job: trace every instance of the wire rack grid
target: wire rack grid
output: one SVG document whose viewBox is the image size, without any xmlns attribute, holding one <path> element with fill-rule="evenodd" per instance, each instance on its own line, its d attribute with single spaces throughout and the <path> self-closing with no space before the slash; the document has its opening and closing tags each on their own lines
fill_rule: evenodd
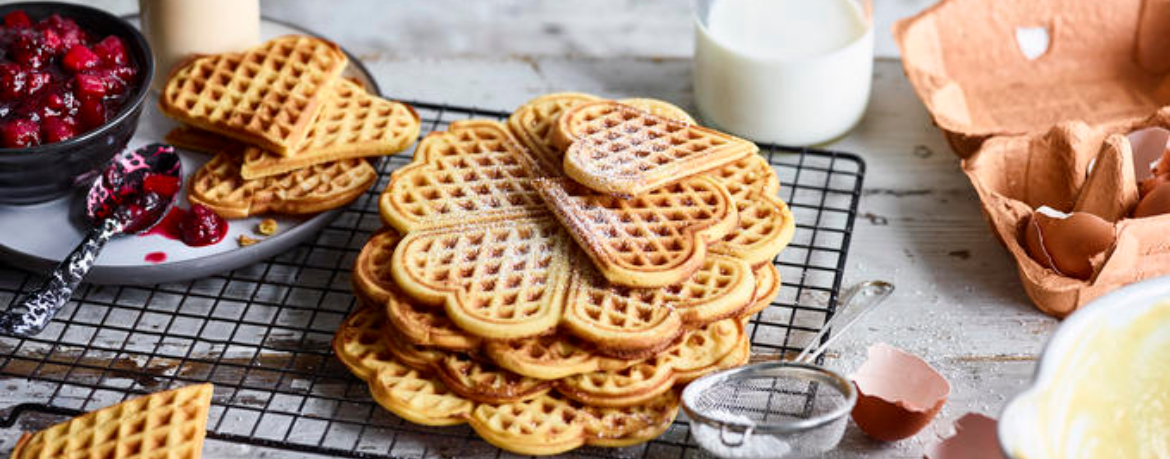
<svg viewBox="0 0 1170 459">
<path fill-rule="evenodd" d="M 468 427 L 431 428 L 414 425 L 384 411 L 369 397 L 365 383 L 351 376 L 332 354 L 330 343 L 335 328 L 357 304 L 350 287 L 350 267 L 371 233 L 383 226 L 377 211 L 377 197 L 388 181 L 390 172 L 410 161 L 412 150 L 381 161 L 379 183 L 350 206 L 312 241 L 270 260 L 210 278 L 146 287 L 83 285 L 49 328 L 35 338 L 0 337 L 0 381 L 22 385 L 35 401 L 4 408 L 0 415 L 0 427 L 11 427 L 19 421 L 24 429 L 113 404 L 134 396 L 198 382 L 212 382 L 217 386 L 207 430 L 209 438 L 258 446 L 352 458 L 499 457 L 508 455 L 480 440 Z M 761 144 L 761 150 L 780 175 L 783 197 L 796 217 L 797 229 L 790 246 L 776 259 L 784 286 L 770 307 L 751 321 L 750 331 L 754 354 L 780 354 L 800 348 L 811 339 L 835 308 L 865 172 L 865 163 L 855 154 Z M 692 457 L 699 453 L 681 419 L 656 441 L 624 449 L 583 448 L 572 453 L 578 457 Z M 423 121 L 424 133 L 444 129 L 453 120 L 472 118 L 506 118 L 507 113 L 412 101 Z M 10 306 L 40 283 L 40 277 L 0 264 L 0 305 Z"/>
</svg>

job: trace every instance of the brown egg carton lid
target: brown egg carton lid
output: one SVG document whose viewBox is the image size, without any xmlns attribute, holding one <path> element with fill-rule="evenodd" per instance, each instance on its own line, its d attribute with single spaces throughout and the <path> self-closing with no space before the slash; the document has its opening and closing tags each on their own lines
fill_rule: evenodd
<svg viewBox="0 0 1170 459">
<path fill-rule="evenodd" d="M 1170 128 L 1170 106 L 1145 119 L 1124 124 L 1092 126 L 1080 121 L 1061 122 L 1039 134 L 991 137 L 979 151 L 962 162 L 963 169 L 978 193 L 983 210 L 994 232 L 1015 259 L 1024 288 L 1038 308 L 1050 315 L 1063 317 L 1095 298 L 1123 285 L 1149 278 L 1170 274 L 1170 214 L 1144 218 L 1127 218 L 1138 200 L 1133 153 L 1126 133 L 1150 127 Z M 1075 211 L 1091 212 L 1112 223 L 1116 237 L 1114 244 L 1095 265 L 1095 274 L 1087 280 L 1066 277 L 1042 265 L 1027 254 L 1023 241 L 1023 226 L 1029 222 L 1034 210 L 1041 206 L 1048 206 L 1064 212 Z"/>
<path fill-rule="evenodd" d="M 1038 0 L 1016 1 L 974 0 L 945 0 L 919 14 L 896 23 L 892 32 L 901 50 L 904 70 L 916 91 L 960 158 L 970 156 L 990 137 L 1007 135 L 1042 134 L 1061 122 L 1076 120 L 1098 127 L 1131 123 L 1170 103 L 1170 0 L 1121 0 L 1099 1 Z M 1047 47 L 1030 48 L 1044 39 L 1035 40 L 1038 35 L 1047 37 Z"/>
</svg>

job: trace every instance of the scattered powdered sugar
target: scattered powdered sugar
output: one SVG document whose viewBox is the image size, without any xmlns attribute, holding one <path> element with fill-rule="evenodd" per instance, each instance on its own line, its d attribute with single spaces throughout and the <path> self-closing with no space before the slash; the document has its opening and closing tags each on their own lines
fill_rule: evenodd
<svg viewBox="0 0 1170 459">
<path fill-rule="evenodd" d="M 766 434 L 744 433 L 730 429 L 725 433 L 719 428 L 696 422 L 692 422 L 692 433 L 695 439 L 704 450 L 714 456 L 725 459 L 770 458 L 781 458 L 792 452 L 792 447 L 785 441 L 773 435 Z M 721 411 L 717 411 L 706 415 L 722 422 L 733 423 L 741 425 L 745 424 L 754 427 L 755 423 L 752 419 L 742 415 Z"/>
</svg>

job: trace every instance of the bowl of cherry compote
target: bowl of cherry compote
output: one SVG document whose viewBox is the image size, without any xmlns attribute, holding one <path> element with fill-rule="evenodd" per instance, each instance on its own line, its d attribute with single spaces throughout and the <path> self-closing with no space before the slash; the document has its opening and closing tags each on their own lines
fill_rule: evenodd
<svg viewBox="0 0 1170 459">
<path fill-rule="evenodd" d="M 88 183 L 132 138 L 149 89 L 154 63 L 147 41 L 132 24 L 107 12 L 83 5 L 46 2 L 0 4 L 0 204 L 33 204 L 58 198 Z"/>
</svg>

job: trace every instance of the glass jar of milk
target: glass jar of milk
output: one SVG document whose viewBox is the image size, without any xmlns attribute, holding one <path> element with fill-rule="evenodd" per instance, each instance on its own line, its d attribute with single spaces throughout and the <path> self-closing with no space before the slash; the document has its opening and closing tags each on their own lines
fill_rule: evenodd
<svg viewBox="0 0 1170 459">
<path fill-rule="evenodd" d="M 861 120 L 867 105 L 871 86 L 874 42 L 870 1 L 866 0 L 695 0 L 696 43 L 693 76 L 696 102 L 704 122 L 717 128 L 754 140 L 793 145 L 820 144 L 842 136 Z"/>
<path fill-rule="evenodd" d="M 194 54 L 208 54 L 238 51 L 260 44 L 260 13 L 259 0 L 139 0 L 142 28 L 151 46 L 156 62 L 154 89 L 161 88 L 173 67 Z"/>
</svg>

